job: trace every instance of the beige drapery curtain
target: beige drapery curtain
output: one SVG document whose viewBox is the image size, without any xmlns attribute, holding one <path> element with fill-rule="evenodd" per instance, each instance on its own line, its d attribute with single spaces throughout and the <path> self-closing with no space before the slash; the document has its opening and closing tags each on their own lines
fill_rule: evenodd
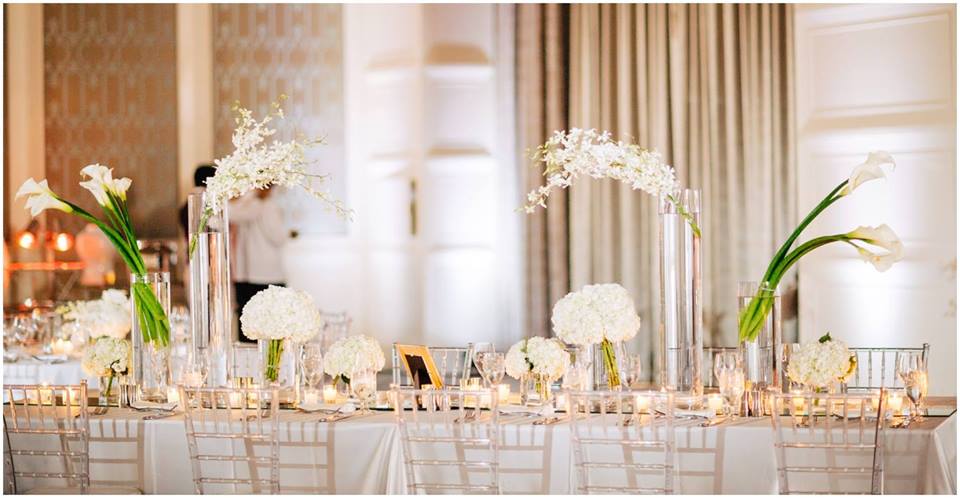
<svg viewBox="0 0 960 498">
<path fill-rule="evenodd" d="M 735 345 L 737 282 L 759 278 L 777 245 L 796 222 L 792 68 L 792 5 L 572 5 L 570 19 L 569 127 L 600 128 L 663 153 L 685 186 L 703 189 L 704 269 L 704 324 L 706 345 Z M 569 248 L 569 279 L 572 288 L 596 282 L 621 282 L 633 293 L 645 326 L 629 348 L 650 354 L 654 349 L 659 298 L 656 201 L 649 196 L 612 182 L 585 180 L 572 187 L 566 200 L 568 216 L 555 222 L 548 212 L 547 231 L 567 230 Z M 531 279 L 530 292 L 544 297 L 547 293 Z M 536 253 L 528 253 L 531 266 L 539 264 Z M 528 231 L 531 246 L 538 234 Z M 528 28 L 520 25 L 518 37 Z"/>
</svg>

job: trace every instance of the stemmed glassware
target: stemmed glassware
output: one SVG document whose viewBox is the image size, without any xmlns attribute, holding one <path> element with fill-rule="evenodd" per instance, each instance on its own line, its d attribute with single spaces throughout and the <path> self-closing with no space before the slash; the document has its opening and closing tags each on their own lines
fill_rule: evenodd
<svg viewBox="0 0 960 498">
<path fill-rule="evenodd" d="M 486 353 L 495 352 L 495 347 L 492 343 L 486 342 L 481 342 L 473 344 L 473 355 L 471 359 L 473 364 L 482 378 L 486 379 L 487 375 L 484 372 L 480 359 L 482 355 Z"/>
<path fill-rule="evenodd" d="M 928 383 L 927 366 L 921 352 L 900 352 L 897 356 L 897 374 L 904 384 L 905 392 L 912 404 L 911 415 L 911 421 L 922 421 L 923 400 L 927 393 Z"/>
<path fill-rule="evenodd" d="M 478 354 L 477 358 L 480 371 L 487 383 L 487 387 L 497 387 L 505 374 L 505 355 L 494 351 L 492 352 L 485 352 Z"/>
<path fill-rule="evenodd" d="M 306 388 L 314 390 L 320 389 L 324 373 L 324 369 L 322 349 L 322 343 L 318 342 L 311 342 L 303 345 L 302 354 L 302 367 Z"/>
<path fill-rule="evenodd" d="M 370 412 L 369 408 L 369 404 L 374 398 L 377 391 L 376 372 L 371 369 L 361 369 L 351 375 L 351 380 L 350 385 L 353 393 L 361 403 L 361 413 L 365 414 Z"/>
<path fill-rule="evenodd" d="M 714 362 L 714 373 L 717 379 L 720 391 L 725 401 L 725 412 L 732 417 L 739 415 L 741 401 L 745 387 L 745 379 L 742 362 L 742 358 L 738 352 L 728 352 L 724 351 L 716 354 Z"/>
<path fill-rule="evenodd" d="M 633 388 L 638 388 L 643 380 L 643 356 L 639 354 L 628 355 L 624 360 L 624 369 L 625 379 L 628 387 Z"/>
</svg>

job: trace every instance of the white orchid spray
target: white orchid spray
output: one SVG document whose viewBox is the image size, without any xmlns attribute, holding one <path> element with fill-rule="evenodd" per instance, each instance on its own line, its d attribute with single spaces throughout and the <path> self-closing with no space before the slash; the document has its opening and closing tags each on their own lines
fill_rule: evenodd
<svg viewBox="0 0 960 498">
<path fill-rule="evenodd" d="M 574 128 L 568 131 L 557 131 L 543 144 L 538 147 L 531 159 L 543 164 L 547 183 L 527 193 L 527 202 L 521 210 L 529 214 L 534 212 L 538 206 L 547 209 L 546 200 L 554 190 L 567 188 L 582 174 L 596 179 L 609 178 L 630 185 L 632 189 L 643 191 L 654 196 L 667 198 L 677 209 L 679 214 L 687 220 L 696 236 L 700 237 L 700 230 L 690 214 L 686 212 L 676 195 L 680 188 L 673 168 L 662 161 L 662 156 L 656 151 L 642 148 L 638 145 L 612 140 L 610 132 L 605 131 L 600 133 L 593 129 L 586 130 Z"/>
<path fill-rule="evenodd" d="M 235 150 L 228 155 L 214 161 L 216 169 L 215 175 L 207 180 L 204 195 L 204 212 L 200 221 L 200 232 L 204 229 L 210 217 L 218 212 L 227 201 L 241 196 L 255 189 L 267 189 L 274 185 L 299 188 L 327 204 L 337 215 L 347 219 L 352 218 L 352 211 L 346 208 L 342 202 L 334 198 L 327 192 L 314 187 L 314 182 L 323 183 L 328 176 L 312 174 L 307 171 L 308 162 L 305 156 L 306 148 L 319 144 L 322 140 L 304 140 L 274 141 L 264 143 L 267 138 L 275 135 L 276 129 L 269 127 L 274 118 L 284 119 L 281 103 L 287 97 L 281 94 L 280 101 L 272 104 L 272 111 L 259 121 L 254 118 L 251 111 L 235 103 L 232 110 L 237 114 L 235 119 L 237 126 L 231 137 Z M 190 242 L 189 254 L 192 255 L 196 245 L 195 235 Z"/>
<path fill-rule="evenodd" d="M 863 259 L 874 266 L 877 271 L 884 272 L 903 257 L 903 245 L 894 231 L 885 224 L 874 227 L 862 226 L 850 232 L 816 237 L 791 250 L 803 230 L 818 216 L 832 204 L 845 197 L 866 182 L 885 178 L 884 166 L 895 168 L 893 157 L 882 150 L 869 153 L 866 161 L 854 168 L 849 178 L 839 184 L 807 215 L 779 249 L 771 261 L 761 280 L 761 288 L 739 315 L 739 337 L 741 341 L 756 339 L 773 305 L 773 295 L 781 279 L 791 267 L 805 255 L 818 248 L 834 242 L 843 242 L 855 248 Z"/>
<path fill-rule="evenodd" d="M 146 275 L 147 268 L 138 245 L 127 203 L 127 193 L 133 182 L 128 178 L 113 178 L 112 169 L 100 164 L 91 164 L 81 169 L 81 177 L 87 179 L 79 184 L 90 191 L 104 212 L 105 220 L 99 219 L 75 204 L 63 199 L 49 188 L 47 180 L 37 182 L 30 177 L 18 190 L 16 198 L 26 196 L 26 206 L 34 217 L 47 209 L 54 209 L 75 215 L 96 225 L 108 238 L 115 247 L 133 274 L 141 277 Z M 145 342 L 155 342 L 161 346 L 169 345 L 170 323 L 152 288 L 145 282 L 139 281 L 132 284 L 133 298 Z"/>
</svg>

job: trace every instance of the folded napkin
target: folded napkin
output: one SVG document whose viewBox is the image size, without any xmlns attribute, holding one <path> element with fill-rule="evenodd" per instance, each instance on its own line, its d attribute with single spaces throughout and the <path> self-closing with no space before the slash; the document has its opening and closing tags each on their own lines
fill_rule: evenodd
<svg viewBox="0 0 960 498">
<path fill-rule="evenodd" d="M 518 405 L 500 405 L 499 407 L 500 413 L 510 415 L 528 415 L 547 416 L 552 415 L 556 412 L 554 406 L 550 405 L 535 407 L 524 406 Z"/>
<path fill-rule="evenodd" d="M 354 404 L 349 402 L 343 403 L 322 403 L 308 404 L 301 401 L 298 405 L 299 409 L 306 412 L 313 412 L 318 411 L 333 412 L 338 411 L 341 413 L 351 413 L 357 410 L 357 408 Z"/>
<path fill-rule="evenodd" d="M 33 356 L 33 358 L 39 361 L 46 363 L 53 364 L 67 362 L 68 358 L 66 354 L 38 354 Z"/>
<path fill-rule="evenodd" d="M 164 411 L 170 411 L 176 408 L 178 404 L 177 402 L 160 403 L 154 402 L 143 401 L 137 400 L 139 401 L 131 401 L 130 406 L 135 409 L 150 409 Z"/>
</svg>

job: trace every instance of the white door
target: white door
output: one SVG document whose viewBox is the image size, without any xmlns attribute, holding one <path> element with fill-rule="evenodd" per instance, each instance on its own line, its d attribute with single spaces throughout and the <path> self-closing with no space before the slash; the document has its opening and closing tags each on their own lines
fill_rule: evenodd
<svg viewBox="0 0 960 498">
<path fill-rule="evenodd" d="M 806 212 L 873 150 L 886 150 L 894 156 L 898 166 L 885 183 L 871 182 L 836 204 L 808 230 L 809 236 L 851 230 L 857 226 L 887 223 L 897 232 L 905 246 L 905 259 L 883 274 L 875 271 L 849 248 L 836 244 L 816 251 L 800 262 L 800 337 L 808 342 L 828 331 L 856 346 L 918 346 L 925 342 L 931 343 L 931 395 L 956 393 L 956 62 L 955 5 L 885 5 L 797 6 L 796 32 L 799 160 L 799 211 Z"/>
</svg>

